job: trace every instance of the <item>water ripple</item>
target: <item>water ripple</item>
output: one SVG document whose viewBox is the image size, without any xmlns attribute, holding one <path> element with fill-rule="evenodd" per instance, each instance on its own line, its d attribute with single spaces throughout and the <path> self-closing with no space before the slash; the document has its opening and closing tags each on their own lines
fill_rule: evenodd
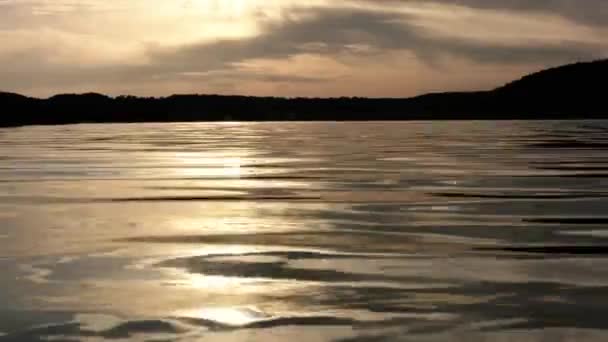
<svg viewBox="0 0 608 342">
<path fill-rule="evenodd" d="M 157 340 L 282 341 L 292 339 L 311 341 L 575 341 L 604 341 L 608 336 L 604 320 L 608 312 L 605 297 L 608 286 L 607 204 L 608 188 L 608 123 L 604 121 L 464 122 L 348 123 L 200 123 L 48 126 L 0 130 L 0 304 L 0 341 L 87 340 Z"/>
</svg>

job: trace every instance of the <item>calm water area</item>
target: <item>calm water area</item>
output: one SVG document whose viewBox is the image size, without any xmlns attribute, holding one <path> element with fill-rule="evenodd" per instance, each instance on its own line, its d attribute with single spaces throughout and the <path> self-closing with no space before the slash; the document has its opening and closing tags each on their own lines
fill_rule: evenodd
<svg viewBox="0 0 608 342">
<path fill-rule="evenodd" d="M 466 122 L 100 124 L 0 129 L 0 341 L 118 341 L 337 341 L 350 342 L 407 341 L 608 341 L 608 121 L 472 121 Z"/>
</svg>

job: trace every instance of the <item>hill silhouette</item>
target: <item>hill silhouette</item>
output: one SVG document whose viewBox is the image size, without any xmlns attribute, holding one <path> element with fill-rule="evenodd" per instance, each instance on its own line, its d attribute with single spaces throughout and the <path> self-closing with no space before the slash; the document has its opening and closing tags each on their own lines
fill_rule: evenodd
<svg viewBox="0 0 608 342">
<path fill-rule="evenodd" d="M 287 98 L 209 95 L 175 95 L 159 98 L 126 96 L 110 97 L 96 93 L 56 95 L 47 99 L 38 99 L 11 93 L 0 92 L 0 107 L 2 111 L 0 126 L 13 126 L 37 124 L 66 124 L 71 123 L 217 121 L 234 120 L 238 121 L 333 120 L 423 120 L 446 119 L 561 119 L 584 118 L 608 118 L 603 91 L 608 73 L 608 59 L 591 62 L 572 64 L 538 72 L 490 91 L 438 93 L 409 98 L 361 98 L 357 97 L 327 98 Z"/>
</svg>

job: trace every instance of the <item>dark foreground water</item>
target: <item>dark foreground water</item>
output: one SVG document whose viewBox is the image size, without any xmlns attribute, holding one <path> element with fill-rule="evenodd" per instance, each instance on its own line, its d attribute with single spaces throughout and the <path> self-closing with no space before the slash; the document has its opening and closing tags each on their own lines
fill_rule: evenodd
<svg viewBox="0 0 608 342">
<path fill-rule="evenodd" d="M 0 341 L 76 340 L 209 341 L 608 341 L 608 121 L 548 122 L 281 123 L 82 125 L 59 127 L 29 127 L 0 130 Z"/>
</svg>

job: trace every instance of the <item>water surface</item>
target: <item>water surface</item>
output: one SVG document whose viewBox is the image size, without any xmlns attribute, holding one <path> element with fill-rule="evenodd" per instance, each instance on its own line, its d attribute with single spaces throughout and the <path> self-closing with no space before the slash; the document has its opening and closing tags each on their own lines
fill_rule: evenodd
<svg viewBox="0 0 608 342">
<path fill-rule="evenodd" d="M 83 125 L 0 129 L 0 341 L 85 340 L 284 341 L 290 339 L 305 341 L 599 341 L 608 340 L 605 319 L 608 315 L 608 121 L 498 122 L 326 123 L 258 123 Z"/>
</svg>

